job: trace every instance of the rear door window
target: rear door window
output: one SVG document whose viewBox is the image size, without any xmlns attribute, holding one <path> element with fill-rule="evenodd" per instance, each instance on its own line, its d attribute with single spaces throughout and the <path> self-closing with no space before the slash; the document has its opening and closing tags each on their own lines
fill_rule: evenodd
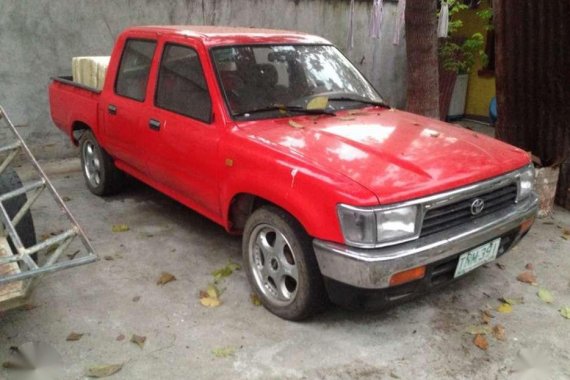
<svg viewBox="0 0 570 380">
<path fill-rule="evenodd" d="M 195 50 L 190 47 L 172 44 L 166 44 L 164 50 L 161 61 L 158 79 L 155 102 L 156 106 L 179 114 L 206 122 L 210 122 L 211 112 L 211 100 L 198 54 Z"/>
<path fill-rule="evenodd" d="M 156 41 L 129 39 L 125 44 L 115 84 L 115 90 L 116 94 L 139 101 L 144 101 L 152 60 L 156 46 Z"/>
</svg>

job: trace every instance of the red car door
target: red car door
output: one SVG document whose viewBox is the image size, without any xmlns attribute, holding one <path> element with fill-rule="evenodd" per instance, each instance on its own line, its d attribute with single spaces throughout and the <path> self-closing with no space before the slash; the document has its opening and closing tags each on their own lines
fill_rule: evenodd
<svg viewBox="0 0 570 380">
<path fill-rule="evenodd" d="M 150 39 L 133 39 L 127 38 L 124 43 L 114 82 L 111 90 L 103 92 L 101 104 L 105 122 L 105 147 L 113 157 L 142 172 L 146 171 L 142 143 L 142 130 L 146 124 L 141 115 L 147 101 L 147 88 L 150 71 L 157 42 Z"/>
<path fill-rule="evenodd" d="M 155 69 L 154 103 L 147 115 L 145 146 L 149 176 L 175 193 L 197 210 L 215 219 L 221 215 L 219 204 L 219 177 L 223 161 L 218 156 L 218 145 L 222 127 L 212 119 L 212 100 L 200 56 L 198 52 L 199 46 L 188 39 L 183 39 L 180 43 L 166 42 L 161 45 L 160 60 Z"/>
</svg>

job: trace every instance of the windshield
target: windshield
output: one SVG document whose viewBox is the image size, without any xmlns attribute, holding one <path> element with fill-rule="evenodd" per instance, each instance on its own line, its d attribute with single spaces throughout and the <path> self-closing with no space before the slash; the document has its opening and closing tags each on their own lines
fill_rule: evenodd
<svg viewBox="0 0 570 380">
<path fill-rule="evenodd" d="M 376 91 L 349 61 L 335 47 L 326 45 L 253 45 L 245 46 L 218 47 L 212 50 L 213 59 L 230 112 L 235 118 L 263 118 L 284 116 L 287 109 L 304 110 L 314 97 L 327 96 L 326 108 L 336 109 L 363 107 L 372 104 L 381 104 L 382 100 Z"/>
</svg>

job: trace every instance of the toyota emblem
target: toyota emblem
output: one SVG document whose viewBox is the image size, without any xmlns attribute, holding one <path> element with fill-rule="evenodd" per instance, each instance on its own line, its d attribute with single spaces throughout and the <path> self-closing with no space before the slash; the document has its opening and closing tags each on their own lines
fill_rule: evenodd
<svg viewBox="0 0 570 380">
<path fill-rule="evenodd" d="M 483 199 L 477 198 L 472 201 L 470 209 L 472 215 L 476 215 L 480 214 L 483 210 L 485 206 L 485 203 Z"/>
</svg>

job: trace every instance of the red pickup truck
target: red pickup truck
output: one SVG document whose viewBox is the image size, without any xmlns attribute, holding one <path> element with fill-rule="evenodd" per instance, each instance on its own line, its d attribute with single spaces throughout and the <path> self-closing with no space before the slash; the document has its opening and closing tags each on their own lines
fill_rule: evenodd
<svg viewBox="0 0 570 380">
<path fill-rule="evenodd" d="M 49 87 L 52 121 L 79 146 L 86 185 L 96 195 L 106 195 L 120 190 L 123 173 L 133 176 L 222 225 L 228 232 L 243 234 L 243 263 L 252 287 L 267 309 L 285 319 L 298 320 L 314 314 L 330 300 L 344 305 L 374 307 L 403 300 L 449 282 L 505 253 L 531 228 L 537 208 L 533 167 L 525 151 L 472 131 L 388 107 L 370 83 L 328 40 L 295 32 L 243 28 L 176 26 L 133 27 L 122 32 L 112 53 L 101 91 L 73 82 L 72 77 L 54 77 Z"/>
</svg>

